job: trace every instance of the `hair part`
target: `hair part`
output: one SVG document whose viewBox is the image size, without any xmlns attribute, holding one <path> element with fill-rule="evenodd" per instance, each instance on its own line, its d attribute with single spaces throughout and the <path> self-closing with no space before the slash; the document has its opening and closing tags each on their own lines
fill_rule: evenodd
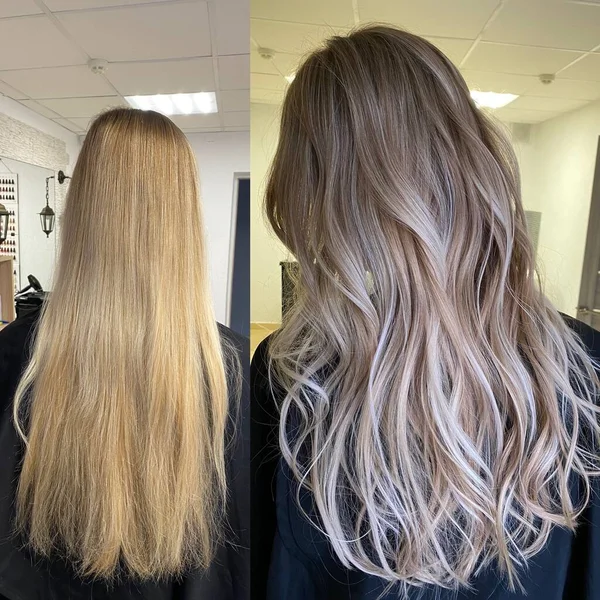
<svg viewBox="0 0 600 600">
<path fill-rule="evenodd" d="M 141 579 L 157 579 L 182 573 L 188 568 L 207 568 L 221 532 L 225 489 L 225 433 L 228 410 L 226 366 L 230 353 L 222 348 L 210 298 L 195 156 L 183 133 L 166 117 L 151 111 L 115 109 L 98 116 L 87 134 L 71 180 L 61 224 L 61 250 L 53 290 L 41 316 L 30 361 L 18 387 L 14 403 L 14 422 L 26 445 L 17 496 L 17 527 L 31 548 L 42 555 L 60 554 L 70 558 L 81 575 L 110 579 L 122 573 Z"/>
<path fill-rule="evenodd" d="M 590 495 L 590 478 L 599 473 L 598 380 L 594 365 L 580 342 L 536 285 L 534 255 L 527 231 L 516 159 L 509 141 L 474 103 L 458 70 L 439 50 L 422 38 L 391 27 L 371 26 L 330 40 L 302 63 L 285 97 L 278 145 L 266 188 L 265 209 L 272 228 L 299 262 L 298 300 L 269 346 L 272 374 L 287 392 L 281 406 L 280 446 L 298 482 L 312 492 L 319 522 L 342 565 L 404 585 L 466 586 L 485 567 L 495 562 L 514 588 L 528 560 L 543 548 L 554 525 L 573 528 Z M 573 475 L 581 479 L 583 492 L 577 499 L 571 494 Z"/>
</svg>

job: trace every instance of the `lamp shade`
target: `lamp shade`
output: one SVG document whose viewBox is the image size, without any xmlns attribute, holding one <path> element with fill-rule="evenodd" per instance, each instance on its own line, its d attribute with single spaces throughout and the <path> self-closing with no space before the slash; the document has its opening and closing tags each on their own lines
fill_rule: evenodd
<svg viewBox="0 0 600 600">
<path fill-rule="evenodd" d="M 43 231 L 48 237 L 52 232 L 54 228 L 55 216 L 55 212 L 49 206 L 45 206 L 38 215 L 40 215 L 41 225 Z"/>
<path fill-rule="evenodd" d="M 3 204 L 0 204 L 0 243 L 3 243 L 7 239 L 8 235 L 8 231 L 10 214 Z"/>
</svg>

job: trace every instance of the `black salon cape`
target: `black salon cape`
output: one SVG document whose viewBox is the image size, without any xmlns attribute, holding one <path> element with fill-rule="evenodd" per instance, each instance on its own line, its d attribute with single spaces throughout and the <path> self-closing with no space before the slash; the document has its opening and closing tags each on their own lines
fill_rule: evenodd
<svg viewBox="0 0 600 600">
<path fill-rule="evenodd" d="M 249 347 L 248 340 L 219 325 L 220 334 L 236 347 L 244 370 L 244 379 L 241 405 L 235 425 L 235 439 L 227 459 L 229 493 L 227 515 L 230 529 L 234 532 L 218 550 L 216 558 L 207 573 L 191 572 L 179 581 L 168 581 L 158 584 L 127 581 L 112 587 L 97 582 L 83 581 L 76 576 L 69 565 L 59 559 L 42 560 L 17 547 L 10 534 L 14 516 L 14 500 L 22 447 L 12 422 L 12 402 L 20 374 L 27 364 L 31 342 L 39 312 L 19 318 L 0 332 L 0 481 L 0 600 L 3 596 L 13 600 L 238 600 L 248 600 L 250 587 L 249 522 L 249 386 Z"/>
<path fill-rule="evenodd" d="M 277 447 L 278 425 L 276 405 L 282 397 L 274 398 L 269 387 L 267 371 L 268 338 L 256 349 L 251 366 L 252 448 L 252 600 L 391 600 L 406 599 L 395 590 L 384 595 L 386 584 L 379 578 L 343 568 L 334 556 L 325 536 L 309 523 L 299 510 L 295 500 L 297 487 L 290 471 L 280 456 Z M 491 568 L 473 581 L 472 591 L 452 592 L 438 587 L 412 588 L 407 600 L 600 600 L 600 482 L 596 478 L 592 500 L 585 510 L 575 535 L 562 528 L 553 528 L 547 547 L 530 561 L 529 570 L 521 576 L 525 592 L 510 592 L 499 576 Z M 593 358 L 600 360 L 600 333 L 566 316 L 565 321 L 579 334 Z M 307 492 L 301 499 L 304 510 L 314 515 L 314 509 Z M 275 396 L 281 396 L 281 392 L 275 389 Z"/>
</svg>

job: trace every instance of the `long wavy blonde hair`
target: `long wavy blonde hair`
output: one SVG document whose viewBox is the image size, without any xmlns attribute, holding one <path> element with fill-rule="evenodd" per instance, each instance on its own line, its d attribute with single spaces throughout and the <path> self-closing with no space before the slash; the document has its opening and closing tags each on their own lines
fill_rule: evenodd
<svg viewBox="0 0 600 600">
<path fill-rule="evenodd" d="M 208 566 L 219 534 L 225 485 L 224 445 L 228 406 L 226 372 L 227 354 L 222 348 L 210 298 L 195 156 L 183 133 L 168 118 L 151 111 L 116 109 L 97 117 L 86 136 L 69 187 L 62 224 L 60 257 L 53 290 L 41 316 L 30 361 L 18 387 L 14 403 L 14 423 L 27 444 L 18 485 L 17 524 L 34 550 L 46 556 L 58 552 L 70 558 L 81 574 L 106 579 L 122 574 L 144 579 L 176 575 L 188 568 Z"/>
<path fill-rule="evenodd" d="M 342 565 L 398 583 L 458 588 L 491 563 L 500 567 L 511 587 L 518 585 L 520 569 L 545 545 L 553 525 L 573 528 L 590 492 L 590 477 L 599 473 L 597 374 L 581 343 L 536 285 L 534 259 L 521 200 L 518 168 L 510 143 L 471 99 L 466 83 L 451 62 L 428 41 L 392 27 L 372 26 L 330 40 L 302 63 L 285 97 L 278 146 L 266 188 L 266 211 L 273 230 L 297 259 L 300 269 L 297 301 L 270 345 L 271 372 L 287 392 L 281 406 L 280 446 L 297 480 L 311 490 L 321 526 Z M 585 490 L 580 503 L 569 494 L 571 476 L 580 476 Z"/>
</svg>

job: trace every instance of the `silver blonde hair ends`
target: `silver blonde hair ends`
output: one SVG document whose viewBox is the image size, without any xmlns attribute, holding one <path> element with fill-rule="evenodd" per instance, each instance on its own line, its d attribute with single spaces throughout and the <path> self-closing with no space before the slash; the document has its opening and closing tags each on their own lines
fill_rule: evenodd
<svg viewBox="0 0 600 600">
<path fill-rule="evenodd" d="M 220 536 L 225 486 L 225 432 L 228 410 L 226 363 L 210 299 L 195 157 L 183 133 L 167 118 L 157 113 L 117 108 L 98 117 L 87 134 L 71 180 L 62 223 L 61 250 L 54 289 L 40 319 L 31 360 L 18 387 L 14 403 L 14 422 L 27 444 L 17 494 L 17 525 L 32 549 L 46 556 L 58 552 L 70 558 L 82 575 L 110 579 L 124 571 L 139 579 L 155 579 L 179 574 L 188 568 L 208 567 Z"/>
<path fill-rule="evenodd" d="M 590 478 L 598 474 L 598 381 L 594 366 L 578 339 L 536 285 L 534 260 L 521 201 L 518 168 L 511 145 L 472 101 L 467 87 L 454 65 L 426 40 L 391 27 L 371 26 L 331 40 L 303 62 L 285 97 L 278 147 L 268 181 L 264 205 L 273 230 L 299 261 L 298 301 L 269 346 L 273 373 L 287 392 L 281 407 L 280 446 L 297 480 L 312 491 L 319 522 L 342 565 L 406 585 L 434 584 L 450 588 L 466 585 L 481 569 L 495 562 L 513 588 L 528 560 L 543 548 L 554 525 L 573 528 L 590 492 Z M 574 476 L 582 480 L 584 492 L 579 501 L 569 493 Z"/>
</svg>

